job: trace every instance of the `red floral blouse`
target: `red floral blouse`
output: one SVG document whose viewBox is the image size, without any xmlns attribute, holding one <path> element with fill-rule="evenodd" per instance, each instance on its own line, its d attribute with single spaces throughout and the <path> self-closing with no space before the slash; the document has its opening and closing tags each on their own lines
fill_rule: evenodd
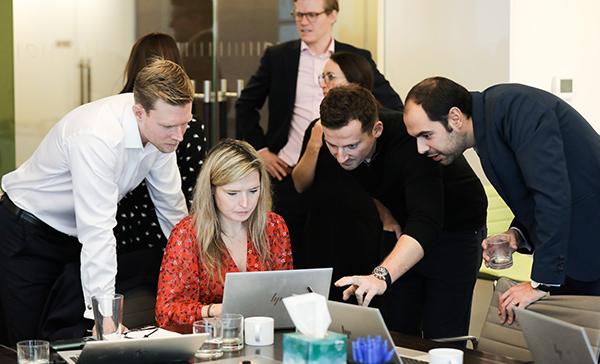
<svg viewBox="0 0 600 364">
<path fill-rule="evenodd" d="M 156 307 L 156 320 L 158 325 L 162 327 L 170 327 L 180 325 L 188 325 L 202 318 L 201 309 L 206 304 L 222 302 L 224 286 L 221 282 L 209 279 L 209 274 L 199 260 L 197 239 L 193 219 L 189 216 L 179 222 L 172 231 L 165 250 L 160 270 Z M 267 218 L 267 237 L 272 257 L 272 266 L 262 265 L 252 243 L 248 240 L 247 247 L 247 271 L 286 270 L 293 269 L 293 264 L 289 233 L 283 218 L 275 213 L 269 212 Z M 226 272 L 238 272 L 239 270 L 231 256 L 227 255 L 222 274 L 224 282 Z"/>
</svg>

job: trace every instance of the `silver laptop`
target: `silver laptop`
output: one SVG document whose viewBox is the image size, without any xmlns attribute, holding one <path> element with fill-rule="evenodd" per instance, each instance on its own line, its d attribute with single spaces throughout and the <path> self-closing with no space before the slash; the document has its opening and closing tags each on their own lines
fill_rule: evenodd
<svg viewBox="0 0 600 364">
<path fill-rule="evenodd" d="M 126 339 L 107 341 L 90 341 L 86 343 L 82 350 L 61 351 L 57 353 L 69 364 L 122 363 L 140 364 L 147 363 L 161 363 L 175 361 L 186 361 L 190 359 L 207 338 L 208 334 L 191 334 L 166 337 Z"/>
<path fill-rule="evenodd" d="M 274 317 L 275 328 L 293 328 L 294 326 L 281 299 L 293 295 L 314 292 L 328 297 L 332 274 L 332 268 L 319 268 L 316 269 L 282 270 L 272 271 L 227 273 L 224 285 L 224 293 L 222 307 L 223 313 L 239 313 L 245 317 L 258 316 Z"/>
<path fill-rule="evenodd" d="M 390 348 L 394 346 L 394 342 L 380 313 L 379 309 L 332 301 L 328 301 L 328 307 L 332 320 L 329 330 L 348 335 L 348 354 L 351 359 L 351 342 L 359 337 L 373 336 L 380 336 L 389 342 Z M 413 364 L 428 363 L 428 353 L 407 348 L 395 347 L 396 355 L 394 358 L 394 363 Z"/>
<path fill-rule="evenodd" d="M 532 354 L 535 363 L 553 364 L 560 363 L 596 364 L 598 357 L 592 348 L 588 337 L 583 327 L 579 326 L 532 311 L 519 308 L 514 308 L 518 322 L 521 327 L 529 349 Z"/>
</svg>

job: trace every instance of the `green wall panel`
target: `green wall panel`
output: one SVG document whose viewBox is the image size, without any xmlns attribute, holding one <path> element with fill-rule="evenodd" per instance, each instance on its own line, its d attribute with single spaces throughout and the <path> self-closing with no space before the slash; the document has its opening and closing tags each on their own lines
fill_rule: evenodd
<svg viewBox="0 0 600 364">
<path fill-rule="evenodd" d="M 0 51 L 0 91 L 0 175 L 4 175 L 7 172 L 15 169 L 15 135 L 14 90 L 13 37 L 12 0 L 0 0 Z"/>
</svg>

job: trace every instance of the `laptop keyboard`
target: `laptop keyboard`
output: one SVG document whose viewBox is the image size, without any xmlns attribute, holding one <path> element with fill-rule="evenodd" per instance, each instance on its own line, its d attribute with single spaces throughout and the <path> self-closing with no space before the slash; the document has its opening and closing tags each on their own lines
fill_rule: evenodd
<svg viewBox="0 0 600 364">
<path fill-rule="evenodd" d="M 74 362 L 77 363 L 79 358 L 79 355 L 74 355 L 69 358 Z"/>
<path fill-rule="evenodd" d="M 418 359 L 401 356 L 400 356 L 402 364 L 428 364 L 428 361 L 420 360 Z"/>
</svg>

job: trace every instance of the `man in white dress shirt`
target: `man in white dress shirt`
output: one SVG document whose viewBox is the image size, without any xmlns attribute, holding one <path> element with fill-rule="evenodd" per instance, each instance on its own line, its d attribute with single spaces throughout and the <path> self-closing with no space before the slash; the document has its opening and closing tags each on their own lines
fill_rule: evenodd
<svg viewBox="0 0 600 364">
<path fill-rule="evenodd" d="M 113 96 L 80 106 L 66 115 L 51 129 L 32 156 L 17 169 L 2 178 L 2 188 L 5 192 L 0 203 L 0 227 L 3 237 L 0 250 L 0 321 L 4 321 L 6 340 L 12 346 L 17 340 L 40 338 L 45 322 L 56 308 L 53 302 L 65 287 L 56 287 L 59 278 L 68 265 L 80 266 L 81 286 L 85 303 L 74 316 L 92 319 L 91 296 L 114 293 L 117 269 L 116 242 L 113 232 L 118 201 L 145 179 L 163 232 L 168 237 L 173 226 L 188 213 L 174 153 L 190 121 L 193 90 L 189 79 L 181 67 L 171 61 L 157 60 L 141 70 L 136 79 L 133 93 Z"/>
</svg>

